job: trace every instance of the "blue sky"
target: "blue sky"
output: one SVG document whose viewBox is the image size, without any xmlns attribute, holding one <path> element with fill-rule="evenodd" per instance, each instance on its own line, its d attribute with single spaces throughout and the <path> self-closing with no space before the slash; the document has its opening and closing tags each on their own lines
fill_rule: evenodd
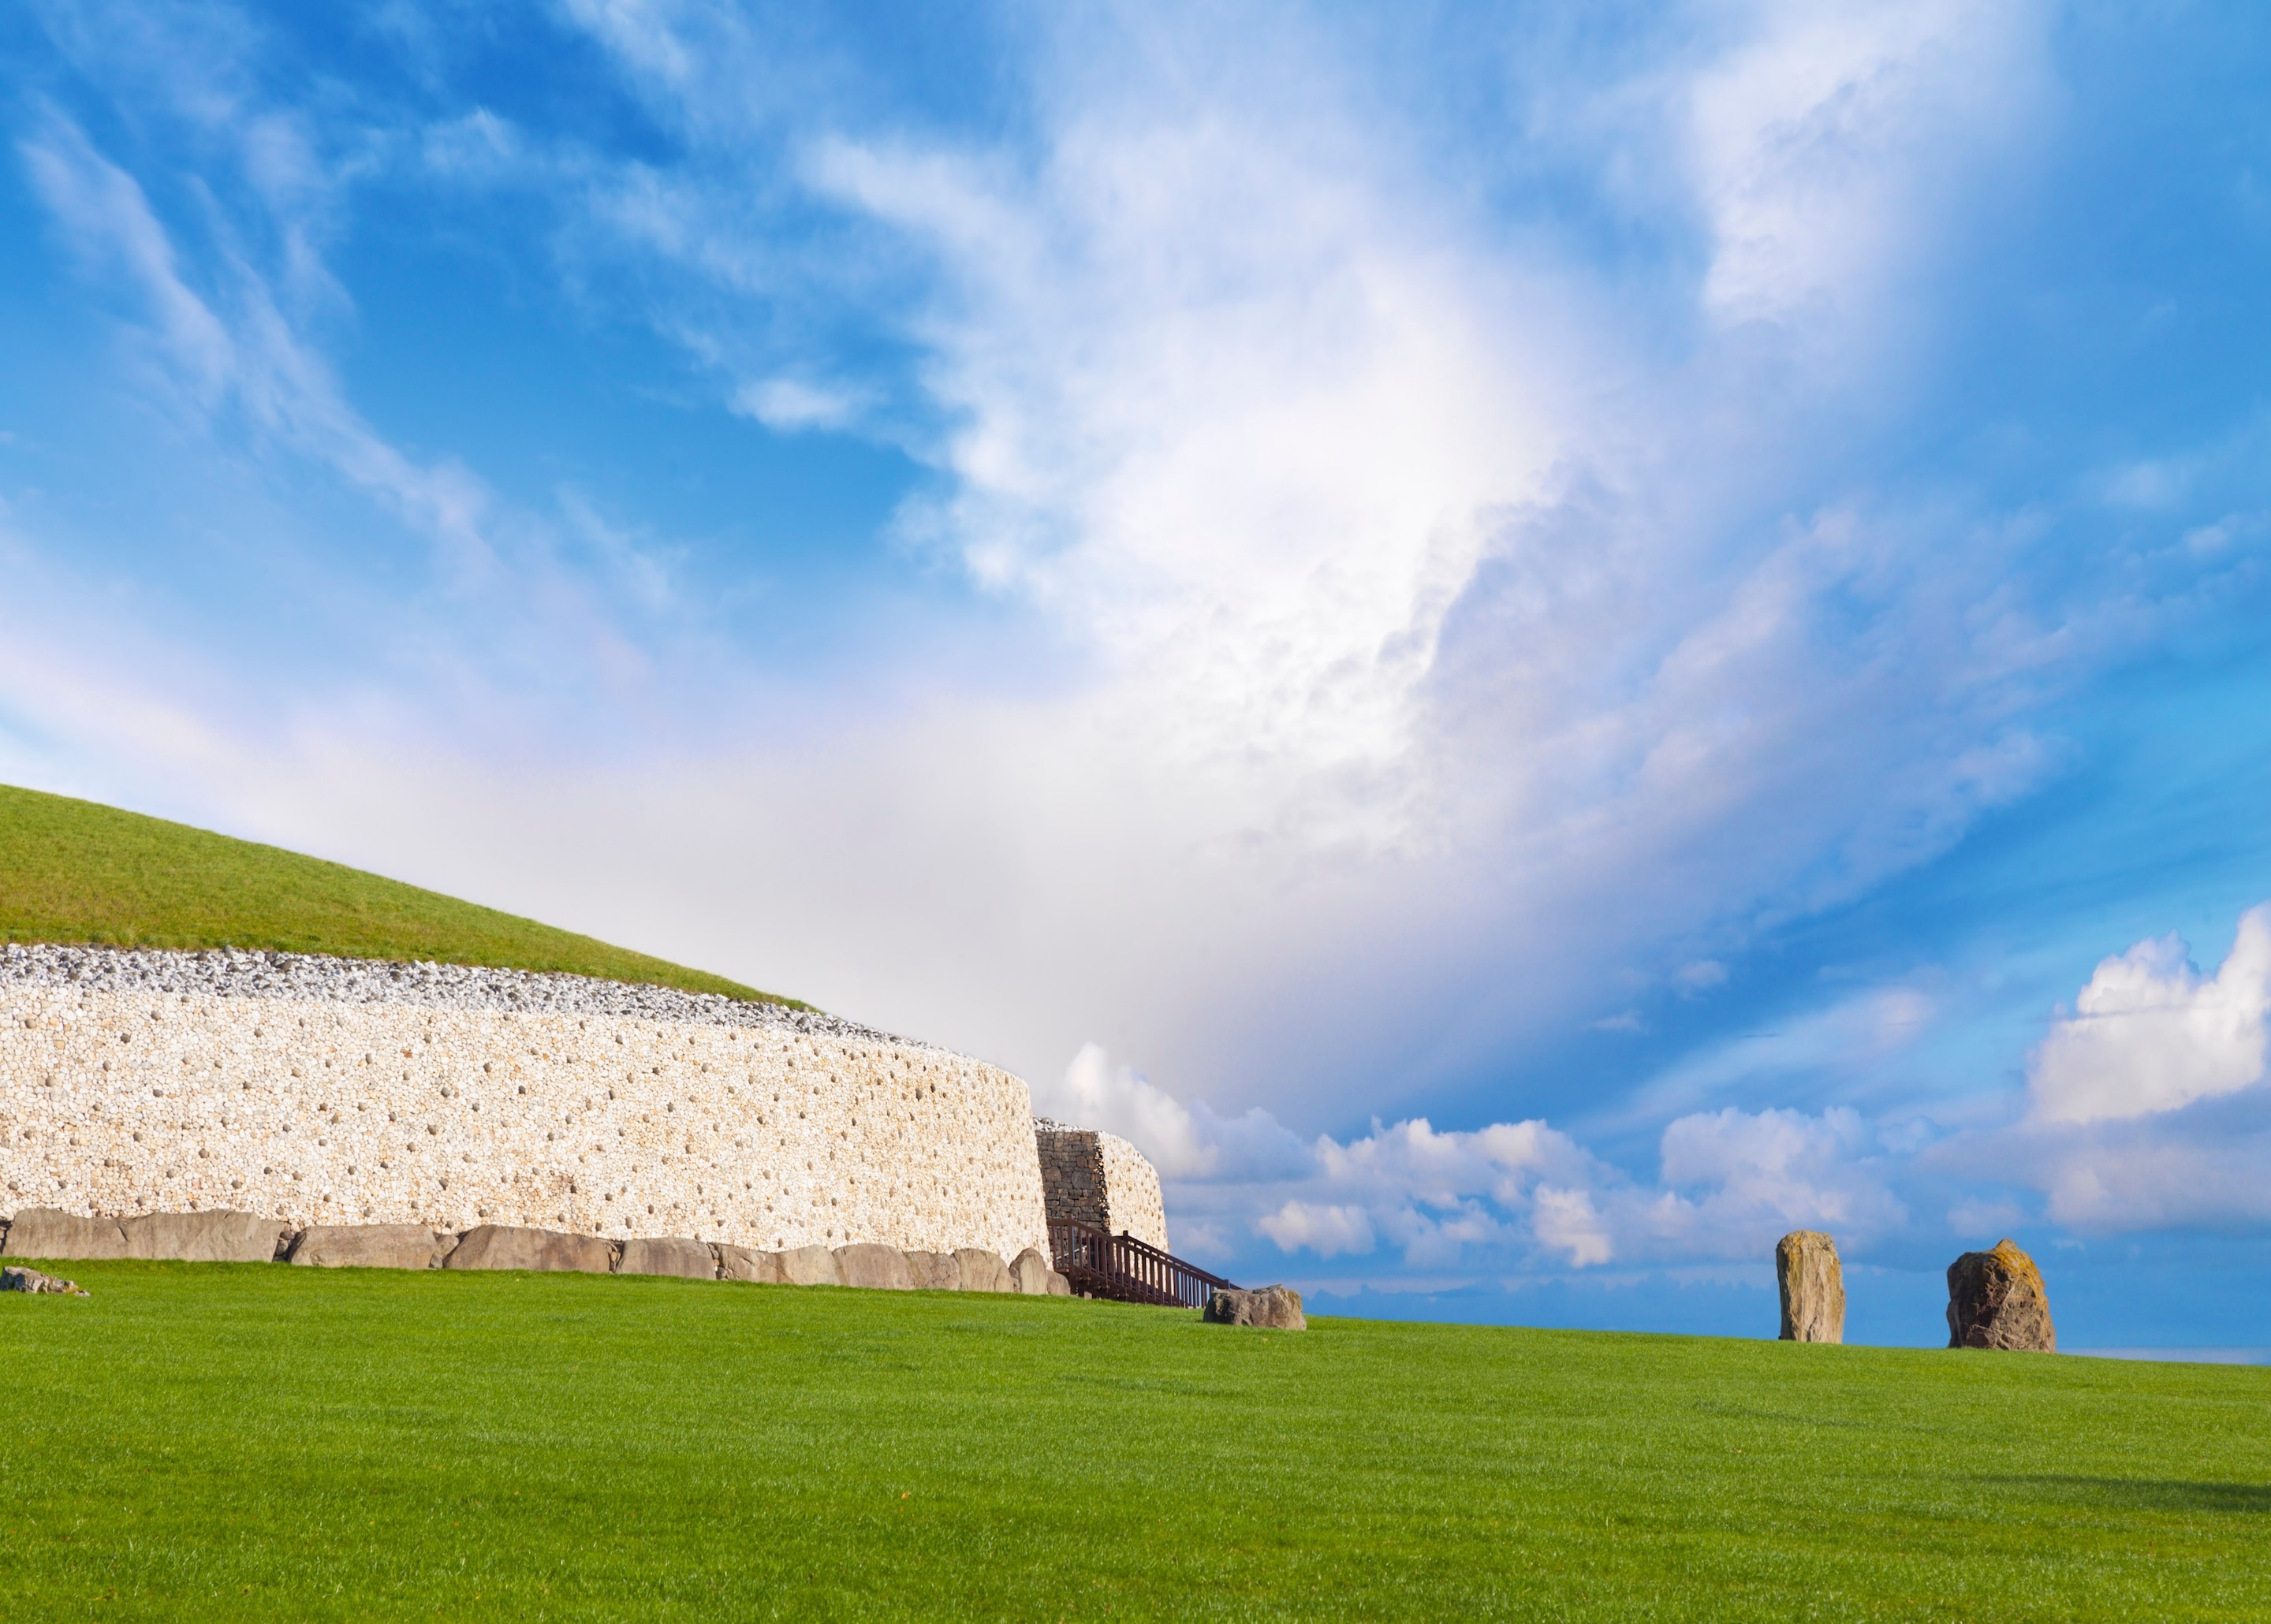
<svg viewBox="0 0 2271 1624">
<path fill-rule="evenodd" d="M 517 5 L 396 2 L 357 8 L 26 4 L 0 24 L 0 776 L 288 843 L 712 968 L 1014 1066 L 1048 1110 L 1128 1133 L 1165 1170 L 1177 1250 L 1374 1312 L 1770 1333 L 1772 1240 L 1801 1224 L 1840 1236 L 1859 1339 L 1933 1341 L 1945 1262 L 2009 1233 L 2044 1259 L 2067 1344 L 2271 1346 L 2271 36 L 2249 8 L 2024 4 L 799 8 L 597 0 Z"/>
</svg>

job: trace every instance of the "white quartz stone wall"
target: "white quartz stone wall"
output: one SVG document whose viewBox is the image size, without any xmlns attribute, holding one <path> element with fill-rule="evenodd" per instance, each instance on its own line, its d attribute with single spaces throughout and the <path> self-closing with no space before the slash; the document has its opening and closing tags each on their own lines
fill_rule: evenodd
<svg viewBox="0 0 2271 1624">
<path fill-rule="evenodd" d="M 0 983 L 0 1212 L 40 1205 L 89 1215 L 232 1208 L 309 1224 L 415 1223 L 446 1230 L 497 1222 L 622 1237 L 684 1235 L 767 1250 L 870 1240 L 912 1250 L 984 1247 L 1007 1257 L 1048 1243 L 1026 1085 L 998 1068 L 926 1047 L 877 1038 L 614 1015 Z"/>
<path fill-rule="evenodd" d="M 1108 1132 L 1097 1133 L 1113 1229 L 1124 1231 L 1163 1250 L 1170 1250 L 1161 1186 L 1154 1166 L 1129 1142 Z"/>
</svg>

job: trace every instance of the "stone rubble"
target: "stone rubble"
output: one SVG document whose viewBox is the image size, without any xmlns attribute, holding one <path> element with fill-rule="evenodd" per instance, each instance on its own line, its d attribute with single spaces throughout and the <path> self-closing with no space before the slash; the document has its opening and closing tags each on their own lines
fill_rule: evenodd
<svg viewBox="0 0 2271 1624">
<path fill-rule="evenodd" d="M 74 1282 L 48 1276 L 36 1270 L 22 1266 L 0 1267 L 0 1292 L 40 1294 L 70 1294 L 86 1296 L 91 1294 Z"/>
</svg>

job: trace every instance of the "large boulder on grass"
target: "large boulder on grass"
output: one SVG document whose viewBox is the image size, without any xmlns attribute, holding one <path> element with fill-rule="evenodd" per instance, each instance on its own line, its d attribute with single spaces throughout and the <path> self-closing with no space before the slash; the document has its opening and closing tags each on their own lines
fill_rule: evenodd
<svg viewBox="0 0 2271 1624">
<path fill-rule="evenodd" d="M 846 1287 L 901 1290 L 911 1289 L 913 1284 L 905 1255 L 895 1248 L 879 1243 L 852 1243 L 834 1250 L 841 1282 Z"/>
<path fill-rule="evenodd" d="M 1009 1266 L 1000 1256 L 988 1249 L 957 1249 L 953 1255 L 958 1269 L 959 1289 L 965 1291 L 1014 1293 L 1017 1287 Z"/>
<path fill-rule="evenodd" d="M 481 1226 L 467 1232 L 443 1263 L 450 1269 L 611 1272 L 615 1257 L 612 1243 L 597 1237 L 508 1226 Z"/>
<path fill-rule="evenodd" d="M 1832 1237 L 1821 1232 L 1797 1231 L 1785 1235 L 1776 1243 L 1776 1257 L 1781 1305 L 1780 1339 L 1819 1343 L 1842 1343 L 1845 1309 L 1841 1264 Z"/>
<path fill-rule="evenodd" d="M 1278 1283 L 1257 1289 L 1217 1288 L 1210 1296 L 1203 1313 L 1205 1323 L 1301 1331 L 1307 1327 L 1301 1296 L 1296 1290 Z"/>
<path fill-rule="evenodd" d="M 2031 1257 L 2007 1237 L 1988 1252 L 1966 1252 L 1949 1266 L 1947 1274 L 1949 1296 L 1947 1316 L 1950 1331 L 1949 1346 L 2055 1353 L 2056 1338 L 2043 1278 Z"/>
<path fill-rule="evenodd" d="M 369 1267 L 421 1270 L 436 1266 L 455 1245 L 454 1236 L 439 1236 L 432 1230 L 417 1225 L 366 1225 L 362 1226 L 315 1226 L 301 1233 L 289 1253 L 288 1261 L 295 1266 L 339 1267 Z"/>
<path fill-rule="evenodd" d="M 674 1237 L 642 1237 L 625 1240 L 615 1272 L 626 1274 L 661 1275 L 709 1280 L 719 1279 L 717 1261 L 709 1244 L 692 1239 Z"/>
</svg>

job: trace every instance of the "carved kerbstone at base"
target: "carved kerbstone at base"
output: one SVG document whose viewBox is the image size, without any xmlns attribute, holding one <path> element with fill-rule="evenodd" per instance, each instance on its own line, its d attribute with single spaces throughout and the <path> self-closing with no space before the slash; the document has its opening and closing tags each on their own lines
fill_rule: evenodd
<svg viewBox="0 0 2271 1624">
<path fill-rule="evenodd" d="M 1781 1305 L 1780 1339 L 1819 1343 L 1842 1343 L 1845 1309 L 1841 1265 L 1832 1237 L 1821 1232 L 1798 1231 L 1784 1235 L 1776 1245 L 1776 1257 Z"/>
<path fill-rule="evenodd" d="M 953 1255 L 958 1266 L 960 1290 L 1014 1294 L 1017 1287 L 1008 1265 L 998 1254 L 986 1249 L 957 1249 Z"/>
<path fill-rule="evenodd" d="M 1014 1290 L 1028 1294 L 1069 1294 L 1068 1286 L 1061 1292 L 1053 1291 L 1051 1280 L 1061 1281 L 1063 1277 L 1054 1274 L 1049 1258 L 1035 1248 L 1026 1248 L 1009 1264 Z"/>
<path fill-rule="evenodd" d="M 912 1288 L 912 1281 L 905 1255 L 896 1249 L 880 1243 L 851 1243 L 834 1250 L 842 1285 L 854 1287 L 904 1290 Z"/>
<path fill-rule="evenodd" d="M 422 1270 L 438 1265 L 457 1243 L 455 1235 L 437 1236 L 434 1231 L 413 1224 L 360 1226 L 314 1227 L 302 1233 L 290 1251 L 288 1262 L 298 1266 L 339 1267 L 343 1266 Z"/>
<path fill-rule="evenodd" d="M 1947 1269 L 1949 1346 L 2055 1353 L 2056 1338 L 2043 1278 L 2030 1257 L 2007 1237 L 1990 1251 L 1964 1253 Z"/>
<path fill-rule="evenodd" d="M 468 1231 L 445 1261 L 444 1266 L 452 1269 L 516 1270 L 606 1273 L 612 1272 L 615 1251 L 610 1243 L 596 1237 L 516 1227 L 488 1225 Z"/>
<path fill-rule="evenodd" d="M 781 1256 L 778 1252 L 753 1250 L 731 1244 L 720 1244 L 718 1248 L 722 1278 L 727 1280 L 764 1284 L 791 1284 L 781 1267 Z"/>
<path fill-rule="evenodd" d="M 954 1253 L 915 1250 L 905 1253 L 905 1260 L 912 1287 L 919 1290 L 957 1290 L 960 1288 L 960 1267 Z"/>
<path fill-rule="evenodd" d="M 237 1212 L 161 1212 L 123 1220 L 85 1218 L 56 1210 L 34 1208 L 19 1211 L 8 1232 L 4 1250 L 7 1256 L 93 1260 L 137 1259 L 197 1262 L 272 1262 L 293 1230 L 280 1221 Z"/>
<path fill-rule="evenodd" d="M 815 1244 L 786 1250 L 776 1254 L 783 1278 L 786 1283 L 802 1286 L 844 1284 L 835 1252 L 831 1249 Z"/>
<path fill-rule="evenodd" d="M 1280 1283 L 1254 1290 L 1217 1288 L 1209 1299 L 1203 1316 L 1205 1323 L 1306 1331 L 1306 1318 L 1299 1293 Z"/>
<path fill-rule="evenodd" d="M 719 1279 L 718 1263 L 709 1244 L 691 1239 L 665 1236 L 661 1238 L 636 1238 L 624 1241 L 616 1269 L 617 1273 L 658 1275 L 711 1280 Z"/>
</svg>

